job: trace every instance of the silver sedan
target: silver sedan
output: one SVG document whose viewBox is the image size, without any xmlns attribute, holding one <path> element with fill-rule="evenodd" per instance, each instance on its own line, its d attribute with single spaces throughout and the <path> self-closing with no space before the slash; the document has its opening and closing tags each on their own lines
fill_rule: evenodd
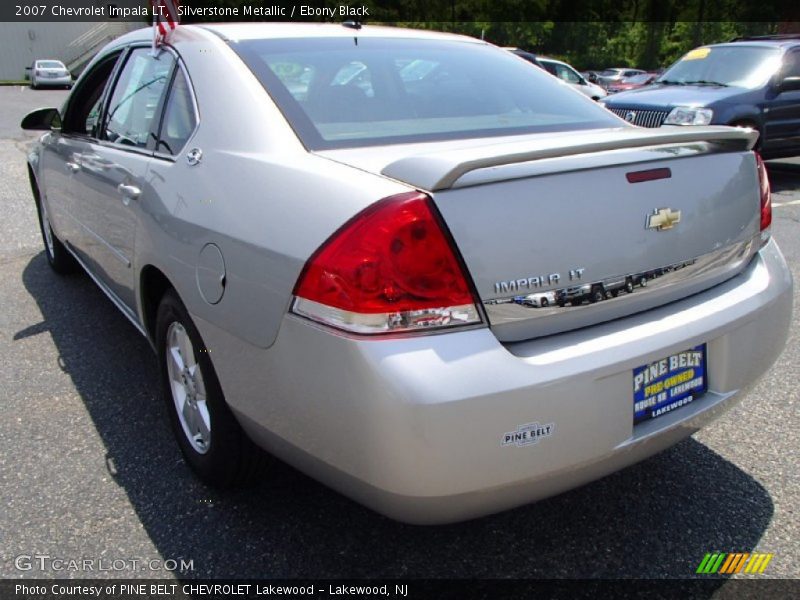
<svg viewBox="0 0 800 600">
<path fill-rule="evenodd" d="M 435 524 L 487 514 L 558 493 L 643 459 L 687 437 L 739 399 L 770 366 L 784 347 L 792 310 L 792 280 L 771 232 L 770 186 L 751 131 L 722 127 L 638 129 L 503 50 L 472 38 L 393 28 L 299 24 L 183 25 L 154 53 L 149 29 L 131 33 L 108 44 L 82 73 L 63 109 L 43 109 L 26 116 L 22 127 L 45 131 L 27 160 L 48 261 L 57 274 L 82 266 L 157 352 L 164 401 L 185 462 L 210 486 L 231 486 L 264 476 L 268 457 L 277 457 L 394 519 Z M 549 298 L 548 302 L 514 302 L 519 297 Z"/>
<path fill-rule="evenodd" d="M 36 60 L 30 69 L 30 75 L 31 87 L 35 89 L 43 87 L 71 87 L 73 83 L 72 75 L 63 63 L 58 60 Z"/>
</svg>

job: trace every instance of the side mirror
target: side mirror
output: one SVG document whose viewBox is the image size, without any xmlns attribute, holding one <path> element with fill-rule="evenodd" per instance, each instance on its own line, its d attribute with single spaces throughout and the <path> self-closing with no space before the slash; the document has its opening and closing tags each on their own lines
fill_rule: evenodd
<svg viewBox="0 0 800 600">
<path fill-rule="evenodd" d="M 61 118 L 58 109 L 52 108 L 41 108 L 31 112 L 24 117 L 21 123 L 21 128 L 27 130 L 41 130 L 48 131 L 54 129 L 59 129 L 61 126 Z"/>
<path fill-rule="evenodd" d="M 794 91 L 800 90 L 800 77 L 796 76 L 791 76 L 783 79 L 780 83 L 778 87 L 779 92 Z"/>
</svg>

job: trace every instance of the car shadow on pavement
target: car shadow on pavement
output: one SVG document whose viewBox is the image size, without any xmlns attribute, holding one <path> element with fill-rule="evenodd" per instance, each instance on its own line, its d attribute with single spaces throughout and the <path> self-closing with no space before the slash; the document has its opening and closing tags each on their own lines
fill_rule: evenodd
<svg viewBox="0 0 800 600">
<path fill-rule="evenodd" d="M 781 160 L 767 161 L 767 170 L 772 192 L 779 194 L 785 192 L 800 192 L 800 165 L 797 161 L 793 162 L 789 162 Z"/>
<path fill-rule="evenodd" d="M 27 264 L 22 277 L 26 288 L 39 307 L 60 356 L 62 368 L 69 374 L 107 450 L 106 465 L 115 482 L 123 488 L 140 522 L 163 558 L 192 560 L 194 569 L 186 577 L 280 578 L 285 577 L 546 578 L 691 577 L 707 551 L 747 552 L 757 545 L 773 515 L 773 504 L 767 491 L 749 475 L 692 438 L 651 459 L 596 482 L 536 504 L 460 524 L 426 527 L 399 524 L 351 501 L 284 464 L 277 464 L 258 487 L 229 492 L 212 491 L 196 481 L 178 455 L 156 387 L 156 360 L 148 344 L 84 274 L 61 278 L 53 275 L 42 252 Z"/>
</svg>

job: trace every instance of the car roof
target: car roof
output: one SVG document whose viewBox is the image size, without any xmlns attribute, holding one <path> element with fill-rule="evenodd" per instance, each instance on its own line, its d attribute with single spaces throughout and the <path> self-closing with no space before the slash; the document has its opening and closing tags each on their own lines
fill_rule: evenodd
<svg viewBox="0 0 800 600">
<path fill-rule="evenodd" d="M 254 22 L 250 23 L 230 23 L 181 25 L 168 39 L 169 44 L 177 44 L 211 35 L 228 42 L 235 42 L 239 40 L 324 38 L 338 37 L 345 38 L 362 37 L 404 39 L 434 39 L 467 42 L 489 46 L 487 42 L 471 37 L 454 34 L 394 27 L 376 26 L 364 26 L 358 30 L 338 24 L 326 23 L 275 23 Z M 152 42 L 152 27 L 141 27 L 113 40 L 104 50 L 110 51 L 132 43 Z"/>
<path fill-rule="evenodd" d="M 759 36 L 751 36 L 735 38 L 729 42 L 722 44 L 714 44 L 715 46 L 728 45 L 747 45 L 762 46 L 787 48 L 791 47 L 800 46 L 800 33 L 782 34 Z"/>
<path fill-rule="evenodd" d="M 710 44 L 702 47 L 739 47 L 743 46 L 748 47 L 777 48 L 782 49 L 800 46 L 800 40 L 790 41 L 749 41 L 742 41 L 728 42 L 716 44 Z"/>
<path fill-rule="evenodd" d="M 294 38 L 333 37 L 351 38 L 355 37 L 366 38 L 396 38 L 454 40 L 476 43 L 487 43 L 475 38 L 461 35 L 423 30 L 393 27 L 365 25 L 358 29 L 334 23 L 274 23 L 254 22 L 252 23 L 227 23 L 195 25 L 231 41 L 275 38 L 279 39 Z"/>
</svg>

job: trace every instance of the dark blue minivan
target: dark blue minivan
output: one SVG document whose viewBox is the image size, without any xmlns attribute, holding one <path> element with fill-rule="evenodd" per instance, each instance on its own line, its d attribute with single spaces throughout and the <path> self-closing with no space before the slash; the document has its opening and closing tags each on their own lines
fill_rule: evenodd
<svg viewBox="0 0 800 600">
<path fill-rule="evenodd" d="M 646 127 L 658 127 L 664 125 L 730 125 L 754 128 L 761 134 L 756 148 L 765 159 L 800 155 L 800 34 L 737 39 L 731 42 L 700 47 L 690 51 L 668 69 L 652 85 L 611 96 L 601 102 L 616 115 L 633 124 Z"/>
</svg>

